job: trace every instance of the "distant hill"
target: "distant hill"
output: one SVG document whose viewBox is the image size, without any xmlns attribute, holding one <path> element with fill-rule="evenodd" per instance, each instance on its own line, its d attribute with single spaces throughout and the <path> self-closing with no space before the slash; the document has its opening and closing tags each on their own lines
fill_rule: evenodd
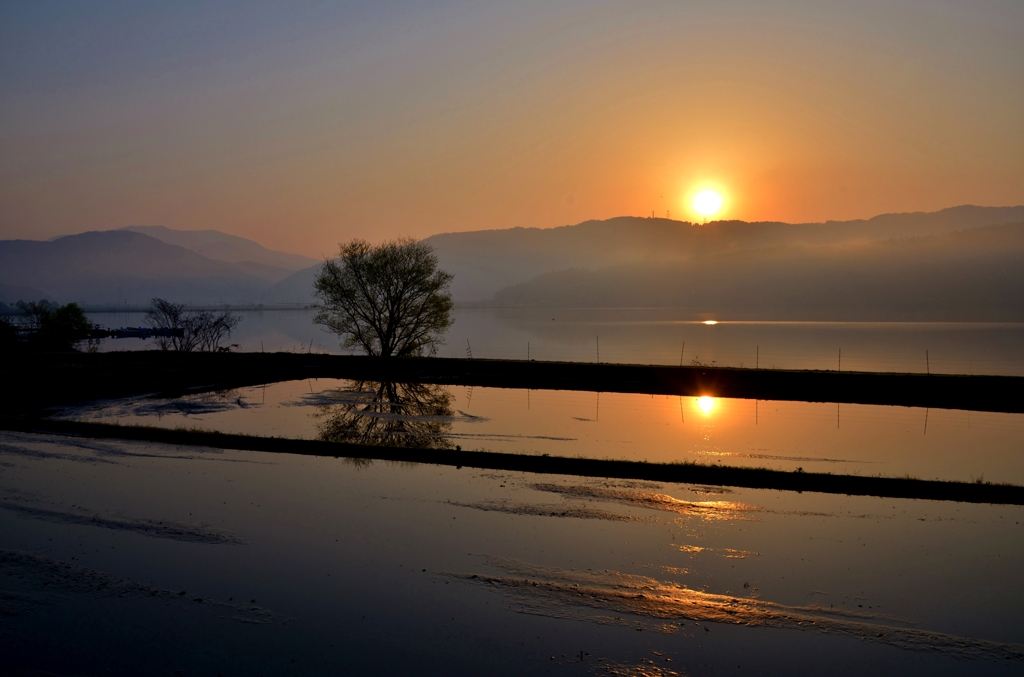
<svg viewBox="0 0 1024 677">
<path fill-rule="evenodd" d="M 1024 223 L 975 228 L 936 235 L 877 241 L 785 246 L 707 253 L 676 263 L 631 263 L 595 269 L 574 268 L 548 273 L 498 291 L 494 300 L 497 305 L 553 307 L 682 307 L 697 314 L 746 319 L 839 320 L 927 320 L 1024 321 Z"/>
<path fill-rule="evenodd" d="M 258 275 L 251 274 L 246 265 L 209 259 L 185 248 L 167 243 L 141 233 L 122 231 L 89 232 L 48 241 L 11 240 L 0 242 L 0 291 L 7 291 L 8 300 L 48 298 L 60 302 L 76 301 L 86 303 L 144 303 L 154 296 L 205 303 L 245 303 L 256 299 L 269 283 Z"/>
<path fill-rule="evenodd" d="M 310 303 L 314 301 L 313 290 L 313 285 L 316 275 L 323 262 L 296 272 L 267 288 L 260 296 L 260 301 L 267 304 L 280 303 Z"/>
<path fill-rule="evenodd" d="M 210 259 L 248 265 L 251 273 L 265 277 L 269 269 L 283 269 L 286 273 L 276 279 L 283 279 L 289 273 L 306 268 L 318 262 L 314 259 L 299 255 L 271 250 L 251 240 L 214 230 L 177 230 L 161 226 L 129 226 L 121 230 L 142 233 L 166 243 L 183 247 Z"/>
<path fill-rule="evenodd" d="M 442 268 L 454 274 L 453 293 L 456 301 L 531 306 L 670 306 L 762 317 L 857 319 L 866 318 L 1017 318 L 1023 305 L 1020 300 L 1024 207 L 997 208 L 962 206 L 931 213 L 887 214 L 864 220 L 799 224 L 723 221 L 702 225 L 656 218 L 622 217 L 550 229 L 525 228 L 441 234 L 426 239 L 437 251 Z M 312 301 L 312 283 L 321 262 L 264 248 L 254 242 L 214 231 L 180 231 L 159 227 L 131 227 L 123 230 L 85 233 L 48 241 L 0 241 L 0 301 L 47 298 L 59 302 L 144 303 L 152 296 L 206 303 L 291 303 Z"/>
<path fill-rule="evenodd" d="M 435 248 L 442 268 L 454 274 L 453 295 L 457 301 L 511 303 L 509 295 L 495 299 L 495 294 L 504 288 L 523 283 L 539 275 L 575 268 L 593 269 L 631 264 L 656 266 L 680 263 L 696 256 L 783 246 L 806 246 L 874 241 L 899 237 L 946 233 L 956 230 L 1024 220 L 1024 206 L 1002 208 L 962 206 L 931 213 L 886 214 L 865 220 L 796 224 L 765 222 L 720 221 L 702 225 L 664 219 L 640 217 L 619 217 L 602 221 L 594 220 L 553 229 L 523 228 L 438 234 L 424 240 Z M 310 302 L 318 264 L 295 273 L 270 287 L 261 298 L 263 302 Z M 514 303 L 547 303 L 518 299 Z"/>
<path fill-rule="evenodd" d="M 18 300 L 42 300 L 48 295 L 42 290 L 26 286 L 5 283 L 2 281 L 5 276 L 3 272 L 0 272 L 0 298 L 12 303 Z M 0 244 L 0 251 L 2 251 L 2 244 Z M 0 255 L 0 261 L 2 261 L 2 255 Z"/>
<path fill-rule="evenodd" d="M 657 218 L 621 217 L 550 229 L 524 228 L 439 234 L 425 240 L 436 248 L 442 268 L 455 274 L 452 293 L 458 301 L 488 300 L 501 288 L 526 281 L 539 274 L 572 268 L 593 268 L 629 264 L 657 265 L 684 261 L 696 256 L 769 247 L 831 244 L 943 233 L 982 226 L 1024 221 L 1024 206 L 1002 208 L 962 206 L 931 213 L 886 214 L 865 220 L 796 224 L 769 222 L 718 221 L 703 225 Z"/>
</svg>

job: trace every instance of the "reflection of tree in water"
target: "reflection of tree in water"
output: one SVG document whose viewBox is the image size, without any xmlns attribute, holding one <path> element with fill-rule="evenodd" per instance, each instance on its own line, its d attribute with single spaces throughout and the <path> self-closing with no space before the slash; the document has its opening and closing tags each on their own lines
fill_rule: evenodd
<svg viewBox="0 0 1024 677">
<path fill-rule="evenodd" d="M 374 445 L 431 449 L 452 448 L 450 442 L 445 436 L 451 428 L 453 415 L 452 404 L 454 397 L 445 387 L 425 384 L 403 384 L 387 382 L 357 382 L 354 389 L 361 396 L 341 403 L 320 406 L 315 414 L 318 439 L 325 441 Z"/>
</svg>

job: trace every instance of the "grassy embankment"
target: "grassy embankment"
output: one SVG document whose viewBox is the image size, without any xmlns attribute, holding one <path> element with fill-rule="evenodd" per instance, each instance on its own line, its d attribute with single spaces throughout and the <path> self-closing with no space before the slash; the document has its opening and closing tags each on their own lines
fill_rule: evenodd
<svg viewBox="0 0 1024 677">
<path fill-rule="evenodd" d="M 237 387 L 304 378 L 340 378 L 497 387 L 695 396 L 704 395 L 736 398 L 908 406 L 1024 414 L 1023 377 L 940 375 L 804 370 L 772 370 L 468 359 L 426 358 L 382 360 L 376 358 L 278 353 L 186 354 L 153 352 L 91 354 L 73 353 L 11 356 L 0 363 L 0 406 L 5 413 L 36 414 L 46 408 L 90 400 L 143 394 Z"/>
</svg>

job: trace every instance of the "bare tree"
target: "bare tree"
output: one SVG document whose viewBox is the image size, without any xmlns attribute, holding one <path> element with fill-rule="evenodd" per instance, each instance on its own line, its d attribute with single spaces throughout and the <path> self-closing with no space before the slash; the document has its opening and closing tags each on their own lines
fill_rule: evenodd
<svg viewBox="0 0 1024 677">
<path fill-rule="evenodd" d="M 33 329 L 41 329 L 43 322 L 43 318 L 57 309 L 58 305 L 45 299 L 37 302 L 33 301 L 27 302 L 19 300 L 15 305 L 25 319 L 24 324 Z"/>
<path fill-rule="evenodd" d="M 220 342 L 229 337 L 242 318 L 226 312 L 217 315 L 208 310 L 196 311 L 187 311 L 184 304 L 173 303 L 161 298 L 152 298 L 150 308 L 146 314 L 146 323 L 154 329 L 181 329 L 181 336 L 170 335 L 156 337 L 157 346 L 162 350 L 171 350 L 189 352 L 217 352 L 220 348 Z"/>
<path fill-rule="evenodd" d="M 192 312 L 186 321 L 186 336 L 190 333 L 194 336 L 198 350 L 205 352 L 215 352 L 222 349 L 219 343 L 229 337 L 241 320 L 241 317 L 225 312 L 218 314 L 205 310 Z"/>
<path fill-rule="evenodd" d="M 144 319 L 148 326 L 155 329 L 183 329 L 183 321 L 185 313 L 185 304 L 173 303 L 161 298 L 152 298 Z M 180 336 L 159 336 L 155 339 L 158 347 L 162 350 L 191 351 L 195 348 L 186 346 L 184 334 Z"/>
<path fill-rule="evenodd" d="M 315 294 L 319 300 L 314 322 L 325 326 L 340 336 L 345 347 L 359 347 L 371 356 L 402 357 L 435 353 L 449 327 L 453 324 L 450 285 L 454 276 L 438 269 L 438 261 L 432 247 L 422 242 L 404 238 L 374 246 L 363 240 L 354 240 L 341 246 L 339 260 L 325 262 L 315 280 Z"/>
</svg>

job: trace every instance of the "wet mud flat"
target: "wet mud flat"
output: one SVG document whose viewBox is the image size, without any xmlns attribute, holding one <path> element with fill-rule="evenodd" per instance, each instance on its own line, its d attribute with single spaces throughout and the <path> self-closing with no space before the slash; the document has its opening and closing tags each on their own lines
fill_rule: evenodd
<svg viewBox="0 0 1024 677">
<path fill-rule="evenodd" d="M 908 374 L 667 366 L 440 358 L 381 359 L 368 357 L 283 353 L 183 354 L 155 351 L 88 354 L 76 353 L 42 355 L 30 360 L 9 360 L 0 366 L 0 378 L 11 385 L 0 394 L 0 408 L 9 413 L 33 414 L 49 407 L 90 400 L 154 392 L 168 393 L 234 387 L 305 378 L 343 378 L 489 387 L 729 397 L 761 399 L 872 404 L 1019 413 L 1024 412 L 1024 398 L 1019 397 L 1023 377 Z"/>
<path fill-rule="evenodd" d="M 248 451 L 158 442 L 0 431 L 0 646 L 7 669 L 65 674 L 556 674 L 579 675 L 864 674 L 1019 674 L 1024 667 L 1024 507 L 816 494 L 616 478 L 602 478 Z"/>
</svg>

